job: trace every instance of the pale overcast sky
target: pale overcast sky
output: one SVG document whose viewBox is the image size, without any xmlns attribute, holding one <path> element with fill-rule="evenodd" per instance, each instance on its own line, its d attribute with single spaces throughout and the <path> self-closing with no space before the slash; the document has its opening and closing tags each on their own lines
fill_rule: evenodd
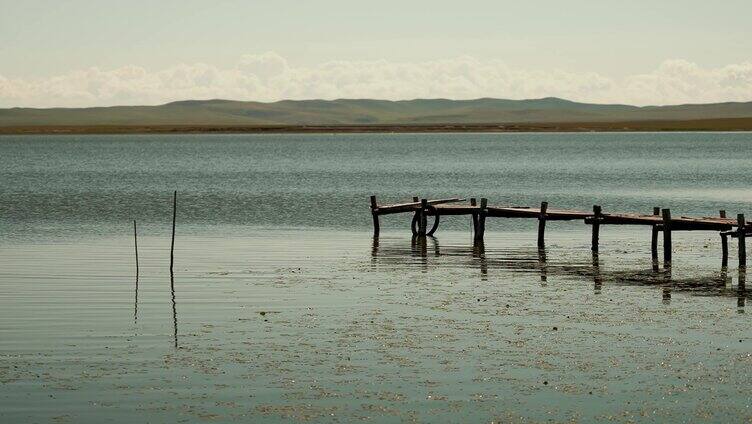
<svg viewBox="0 0 752 424">
<path fill-rule="evenodd" d="M 490 97 L 521 98 L 556 96 L 582 101 L 651 104 L 752 100 L 752 1 L 732 0 L 700 1 L 691 0 L 445 1 L 276 0 L 272 1 L 12 1 L 0 0 L 0 107 L 94 106 L 120 104 L 155 104 L 187 98 L 225 98 L 266 101 L 288 98 L 330 98 L 349 97 L 399 99 L 435 97 L 462 98 Z"/>
</svg>

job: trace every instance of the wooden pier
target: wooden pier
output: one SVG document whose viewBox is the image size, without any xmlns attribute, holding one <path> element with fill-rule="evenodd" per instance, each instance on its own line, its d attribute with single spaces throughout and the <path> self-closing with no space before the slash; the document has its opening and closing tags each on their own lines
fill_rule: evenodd
<svg viewBox="0 0 752 424">
<path fill-rule="evenodd" d="M 581 220 L 592 227 L 591 249 L 594 253 L 598 252 L 601 227 L 607 225 L 638 225 L 651 227 L 651 253 L 654 260 L 658 259 L 658 245 L 659 233 L 663 233 L 663 257 L 665 266 L 670 266 L 672 258 L 672 233 L 676 231 L 705 231 L 718 232 L 721 238 L 722 256 L 722 266 L 728 266 L 728 237 L 738 239 L 739 259 L 739 267 L 746 267 L 746 237 L 752 236 L 752 226 L 747 226 L 743 213 L 738 215 L 735 219 L 726 217 L 726 212 L 722 210 L 717 217 L 672 217 L 670 209 L 654 208 L 652 214 L 628 213 L 604 213 L 600 205 L 594 205 L 592 211 L 583 211 L 564 209 L 549 208 L 547 202 L 542 202 L 539 207 L 489 205 L 487 198 L 481 198 L 479 202 L 474 198 L 429 199 L 413 197 L 412 202 L 384 205 L 379 205 L 375 196 L 371 196 L 370 201 L 374 227 L 374 237 L 378 237 L 380 232 L 379 216 L 384 215 L 402 213 L 412 214 L 411 230 L 414 236 L 420 237 L 431 236 L 437 231 L 441 215 L 466 215 L 471 216 L 475 242 L 483 242 L 485 231 L 485 223 L 488 218 L 525 218 L 538 220 L 537 244 L 539 248 L 545 247 L 545 231 L 546 221 L 566 221 Z M 429 229 L 428 217 L 434 217 L 433 223 Z"/>
</svg>

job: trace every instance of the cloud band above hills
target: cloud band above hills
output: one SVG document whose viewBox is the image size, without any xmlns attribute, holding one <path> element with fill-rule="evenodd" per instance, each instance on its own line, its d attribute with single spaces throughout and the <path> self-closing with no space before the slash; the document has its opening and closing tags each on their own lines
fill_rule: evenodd
<svg viewBox="0 0 752 424">
<path fill-rule="evenodd" d="M 618 79 L 592 72 L 517 69 L 497 60 L 481 60 L 466 56 L 452 59 L 418 62 L 360 61 L 335 61 L 307 67 L 290 65 L 285 58 L 275 53 L 269 53 L 243 56 L 234 67 L 224 68 L 202 63 L 177 65 L 153 72 L 134 65 L 111 70 L 92 68 L 40 79 L 8 78 L 0 74 L 0 107 L 80 107 L 122 105 L 154 105 L 178 100 L 223 98 L 239 100 L 272 101 L 294 99 L 371 98 L 394 100 L 422 98 L 468 99 L 490 97 L 518 99 L 554 96 L 585 102 L 654 105 L 752 100 L 752 61 L 713 68 L 705 68 L 685 60 L 666 60 L 651 72 Z"/>
</svg>

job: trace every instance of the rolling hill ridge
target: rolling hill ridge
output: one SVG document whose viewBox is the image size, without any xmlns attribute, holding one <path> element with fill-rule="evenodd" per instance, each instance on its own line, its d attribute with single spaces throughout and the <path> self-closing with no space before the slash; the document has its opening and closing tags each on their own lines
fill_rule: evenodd
<svg viewBox="0 0 752 424">
<path fill-rule="evenodd" d="M 174 102 L 156 106 L 124 106 L 81 108 L 16 108 L 0 109 L 0 127 L 89 126 L 267 126 L 416 125 L 461 124 L 511 124 L 591 122 L 679 121 L 742 118 L 752 118 L 752 102 L 737 102 L 643 107 L 614 104 L 609 105 L 581 103 L 555 98 L 516 100 L 482 98 L 472 100 L 422 99 L 399 101 L 360 99 L 314 100 L 286 100 L 269 103 L 223 100 L 191 100 Z"/>
</svg>

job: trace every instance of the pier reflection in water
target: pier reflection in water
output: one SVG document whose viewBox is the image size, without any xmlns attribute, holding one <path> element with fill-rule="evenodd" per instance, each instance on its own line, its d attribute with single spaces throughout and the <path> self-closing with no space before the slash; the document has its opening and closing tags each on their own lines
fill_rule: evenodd
<svg viewBox="0 0 752 424">
<path fill-rule="evenodd" d="M 455 412 L 469 422 L 493 421 L 499 410 L 531 405 L 523 410 L 536 422 L 552 419 L 546 406 L 555 400 L 561 407 L 552 420 L 562 421 L 581 413 L 585 422 L 619 414 L 627 401 L 641 406 L 628 414 L 637 418 L 644 408 L 661 411 L 667 422 L 692 422 L 694 410 L 685 408 L 716 396 L 718 422 L 733 422 L 746 411 L 749 339 L 744 311 L 747 293 L 736 268 L 718 270 L 716 258 L 696 243 L 681 244 L 672 270 L 653 271 L 649 253 L 622 233 L 596 257 L 591 254 L 587 233 L 552 233 L 552 240 L 542 252 L 527 235 L 491 230 L 484 244 L 474 244 L 467 232 L 446 232 L 438 238 L 415 239 L 388 232 L 373 243 L 365 232 L 293 231 L 274 233 L 264 230 L 233 236 L 185 236 L 179 241 L 173 278 L 168 274 L 166 237 L 139 238 L 142 271 L 134 285 L 131 238 L 14 247 L 0 250 L 3 331 L 0 347 L 11 360 L 0 396 L 10 417 L 2 422 L 54 421 L 62 408 L 73 422 L 170 422 L 176 401 L 185 406 L 187 420 L 278 422 L 294 415 L 324 422 L 334 413 L 344 422 L 359 421 L 366 411 L 392 410 L 404 417 L 434 422 Z M 675 391 L 678 379 L 692 385 L 689 391 Z M 662 397 L 671 390 L 680 398 Z M 52 399 L 50 409 L 39 409 Z"/>
<path fill-rule="evenodd" d="M 466 245 L 456 244 L 442 245 L 437 237 L 429 236 L 423 237 L 413 236 L 407 244 L 404 239 L 381 240 L 377 237 L 372 238 L 371 263 L 373 268 L 384 267 L 400 268 L 420 266 L 424 272 L 431 268 L 478 268 L 481 281 L 491 281 L 490 271 L 499 270 L 539 274 L 541 287 L 546 287 L 550 277 L 583 279 L 593 281 L 593 294 L 601 294 L 604 286 L 620 284 L 661 288 L 662 302 L 667 305 L 671 303 L 672 293 L 686 293 L 703 296 L 736 297 L 738 312 L 743 314 L 748 294 L 746 287 L 746 268 L 739 268 L 735 285 L 727 267 L 723 266 L 718 272 L 709 271 L 694 277 L 672 277 L 672 267 L 660 267 L 657 260 L 651 259 L 651 267 L 624 269 L 601 260 L 597 252 L 591 252 L 589 260 L 576 257 L 568 257 L 562 260 L 551 259 L 547 249 L 529 248 L 499 248 L 487 249 L 485 243 L 469 241 Z"/>
</svg>

